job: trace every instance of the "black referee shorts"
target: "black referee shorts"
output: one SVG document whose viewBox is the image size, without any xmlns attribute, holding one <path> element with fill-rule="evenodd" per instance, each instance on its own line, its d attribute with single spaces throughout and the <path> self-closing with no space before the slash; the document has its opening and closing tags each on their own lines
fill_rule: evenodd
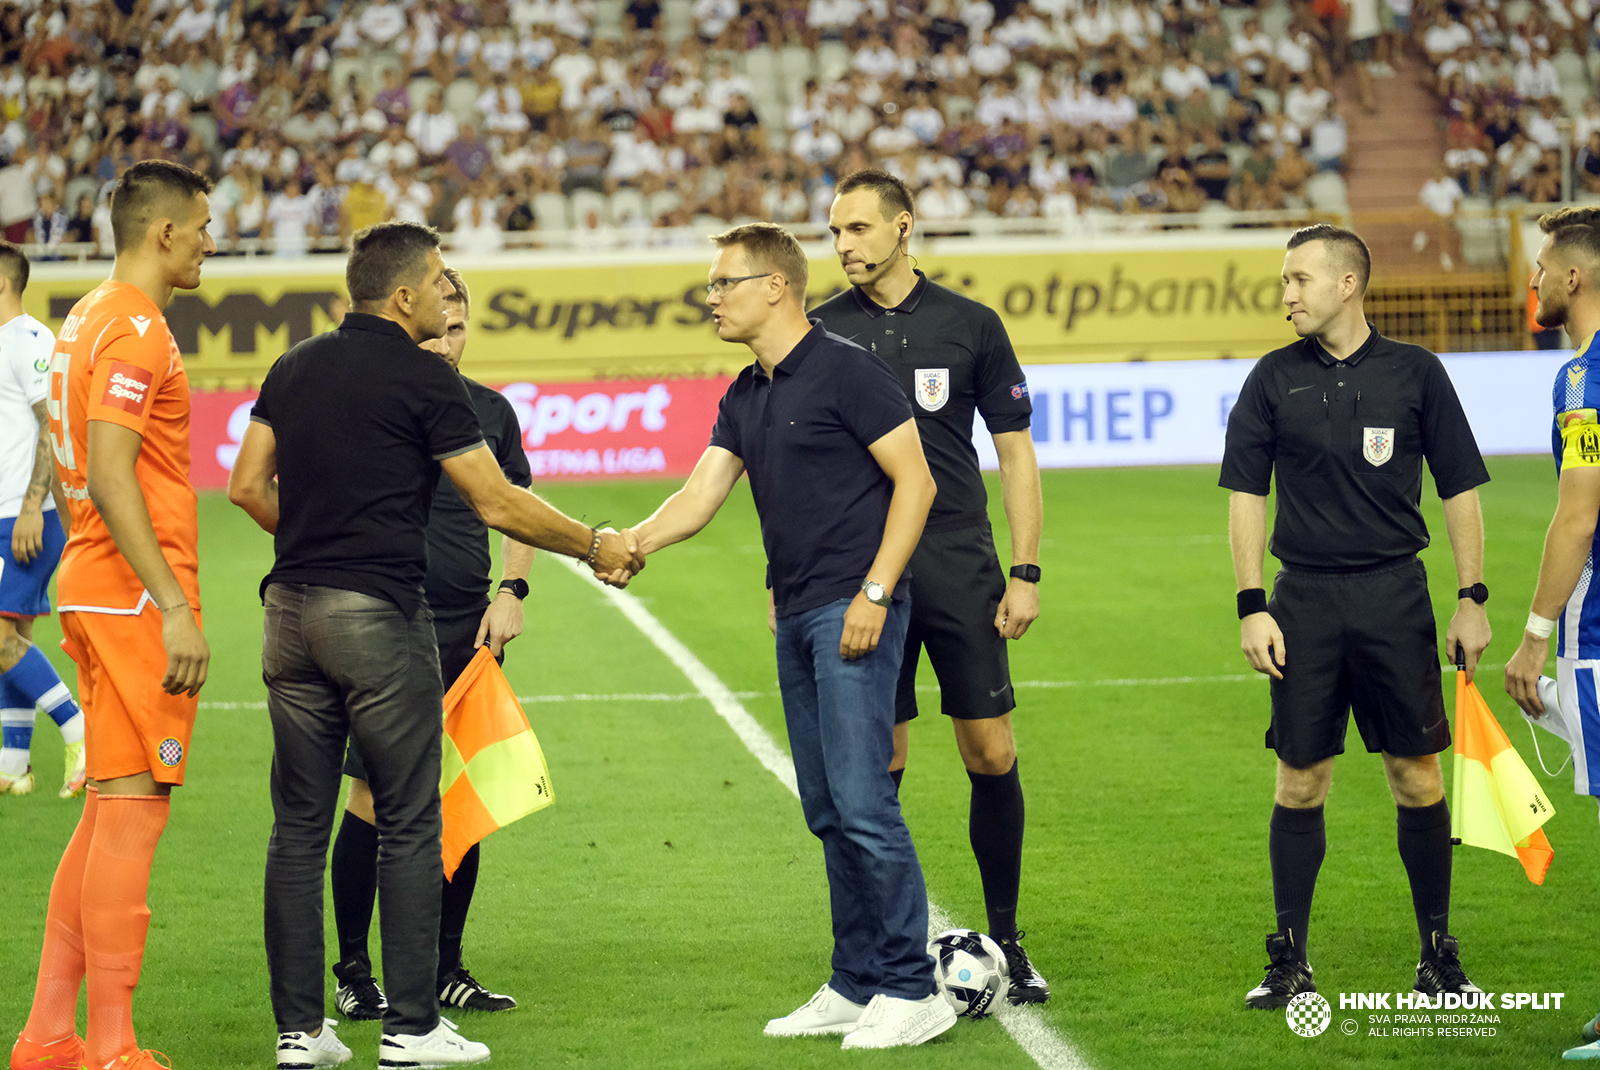
<svg viewBox="0 0 1600 1070">
<path fill-rule="evenodd" d="M 955 718 L 979 720 L 1003 716 L 1015 707 L 1006 643 L 992 624 L 1007 582 L 1000 568 L 989 524 L 985 522 L 950 530 L 925 533 L 911 559 L 911 614 L 896 698 L 896 723 L 903 723 L 917 716 L 915 682 L 921 650 L 925 647 L 940 685 L 942 713 Z"/>
<path fill-rule="evenodd" d="M 1278 573 L 1268 608 L 1284 635 L 1286 652 L 1283 680 L 1271 680 L 1272 719 L 1264 741 L 1286 764 L 1301 769 L 1343 752 L 1348 716 L 1352 711 L 1366 750 L 1408 757 L 1436 754 L 1450 746 L 1451 738 L 1443 701 L 1436 629 L 1423 562 L 1414 557 L 1366 571 L 1331 573 L 1283 570 Z"/>
<path fill-rule="evenodd" d="M 473 643 L 487 605 L 463 609 L 445 608 L 432 610 L 434 627 L 438 645 L 442 682 L 446 693 L 476 653 Z M 365 781 L 367 776 L 363 761 L 352 743 L 347 748 L 343 770 L 344 774 Z M 503 653 L 498 660 L 503 663 Z"/>
</svg>

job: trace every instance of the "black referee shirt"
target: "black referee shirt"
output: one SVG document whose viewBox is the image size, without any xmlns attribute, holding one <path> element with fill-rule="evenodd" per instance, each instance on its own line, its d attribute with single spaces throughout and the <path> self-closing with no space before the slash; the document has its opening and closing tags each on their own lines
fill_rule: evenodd
<svg viewBox="0 0 1600 1070">
<path fill-rule="evenodd" d="M 894 371 L 913 406 L 927 461 L 939 490 L 924 530 L 935 531 L 970 525 L 987 519 L 987 498 L 972 437 L 975 411 L 981 413 L 991 434 L 1028 430 L 1032 409 L 1026 381 L 999 316 L 988 307 L 933 282 L 917 270 L 918 281 L 909 295 L 894 309 L 884 309 L 855 286 L 812 310 L 831 333 L 842 335 L 878 356 Z"/>
<path fill-rule="evenodd" d="M 276 582 L 334 587 L 388 599 L 410 618 L 423 603 L 428 553 L 425 532 L 442 461 L 483 446 L 483 436 L 462 376 L 438 355 L 421 349 L 396 322 L 376 316 L 349 312 L 339 328 L 299 343 L 272 365 L 250 417 L 272 428 L 276 442 L 280 518 L 274 540 L 276 561 L 260 588 Z"/>
<path fill-rule="evenodd" d="M 1270 552 L 1287 566 L 1312 570 L 1361 569 L 1417 553 L 1430 543 L 1420 506 L 1423 459 L 1427 462 L 1440 498 L 1449 498 L 1488 482 L 1489 477 L 1468 422 L 1442 363 L 1427 349 L 1384 338 L 1374 328 L 1365 344 L 1343 362 L 1334 360 L 1314 339 L 1307 338 L 1265 355 L 1252 370 L 1229 417 L 1220 486 L 1265 497 L 1276 470 L 1277 503 Z"/>
<path fill-rule="evenodd" d="M 757 362 L 743 369 L 722 398 L 709 445 L 728 450 L 744 462 L 760 519 L 776 613 L 784 618 L 857 594 L 881 546 L 894 486 L 867 448 L 911 418 L 910 407 L 894 378 L 883 364 L 813 320 L 813 328 L 775 367 L 770 379 Z M 894 593 L 902 598 L 909 589 L 909 568 Z"/>
<path fill-rule="evenodd" d="M 424 586 L 429 605 L 436 610 L 481 608 L 487 604 L 491 582 L 488 528 L 457 491 L 452 481 L 441 472 L 437 483 L 427 530 L 428 565 Z M 509 482 L 523 488 L 531 487 L 531 472 L 522 443 L 520 424 L 509 401 L 497 391 L 463 376 L 484 438 Z"/>
</svg>

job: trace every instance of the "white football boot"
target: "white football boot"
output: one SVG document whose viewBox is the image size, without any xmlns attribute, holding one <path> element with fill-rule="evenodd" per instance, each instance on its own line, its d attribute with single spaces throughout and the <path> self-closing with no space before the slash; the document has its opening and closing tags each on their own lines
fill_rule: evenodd
<svg viewBox="0 0 1600 1070">
<path fill-rule="evenodd" d="M 796 1036 L 846 1034 L 854 1030 L 868 1006 L 851 1002 L 825 983 L 806 1003 L 787 1016 L 770 1020 L 763 1031 L 766 1036 Z"/>
<path fill-rule="evenodd" d="M 918 1001 L 879 994 L 873 997 L 859 1021 L 857 1029 L 845 1036 L 841 1048 L 883 1048 L 919 1045 L 943 1033 L 956 1024 L 958 1014 L 941 994 L 935 993 Z"/>
</svg>

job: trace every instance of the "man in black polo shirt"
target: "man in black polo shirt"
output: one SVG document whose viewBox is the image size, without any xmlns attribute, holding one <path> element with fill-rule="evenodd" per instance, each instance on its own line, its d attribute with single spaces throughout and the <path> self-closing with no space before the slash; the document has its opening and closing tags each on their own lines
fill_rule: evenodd
<svg viewBox="0 0 1600 1070">
<path fill-rule="evenodd" d="M 634 531 L 640 552 L 651 553 L 696 534 L 713 518 L 742 473 L 748 472 L 768 560 L 779 678 L 800 798 L 809 829 L 822 841 L 830 889 L 834 940 L 832 977 L 800 1009 L 767 1023 L 767 1036 L 845 1034 L 844 1048 L 914 1045 L 941 1034 L 956 1021 L 952 1007 L 936 993 L 927 942 L 927 898 L 922 873 L 888 770 L 893 748 L 894 692 L 909 615 L 907 565 L 936 492 L 904 395 L 882 364 L 804 315 L 807 261 L 794 237 L 773 224 L 755 223 L 717 235 L 708 302 L 721 339 L 747 344 L 756 356 L 723 397 L 710 443 L 686 484 Z"/>
<path fill-rule="evenodd" d="M 461 1038 L 439 1014 L 435 983 L 442 871 L 439 791 L 443 696 L 437 642 L 423 588 L 427 559 L 425 528 L 441 467 L 484 522 L 530 545 L 581 558 L 610 578 L 643 567 L 618 533 L 598 533 L 507 482 L 484 439 L 460 374 L 415 343 L 444 334 L 447 281 L 434 230 L 411 223 L 385 223 L 357 233 L 346 274 L 353 309 L 337 330 L 301 343 L 280 359 L 266 376 L 230 480 L 230 498 L 275 537 L 276 564 L 260 585 L 266 609 L 263 666 L 274 738 L 271 791 L 275 815 L 266 871 L 265 934 L 281 1066 L 330 1066 L 350 1056 L 324 1026 L 322 880 L 347 737 L 365 757 L 381 848 L 378 877 L 388 1005 L 379 1059 L 387 1065 L 441 1066 L 485 1061 L 488 1048 Z"/>
<path fill-rule="evenodd" d="M 528 592 L 526 578 L 535 549 L 505 536 L 502 579 L 491 603 L 489 529 L 461 497 L 447 476 L 440 474 L 427 527 L 428 565 L 424 586 L 438 641 L 442 683 L 446 693 L 485 641 L 497 660 L 503 660 L 502 646 L 523 631 L 522 600 Z M 387 1004 L 372 972 L 367 943 L 377 884 L 377 838 L 371 793 L 359 749 L 348 748 L 343 772 L 352 778 L 346 808 L 330 859 L 330 880 L 341 958 L 333 968 L 337 982 L 335 1008 L 352 1020 L 379 1020 Z M 480 848 L 476 843 L 463 856 L 453 876 L 444 880 L 439 939 L 438 988 L 441 1004 L 469 1010 L 502 1011 L 517 1007 L 513 997 L 490 991 L 473 977 L 462 962 L 462 939 L 479 872 Z M 504 395 L 463 375 L 484 437 L 507 480 L 519 488 L 532 486 L 518 418 Z M 446 334 L 420 346 L 440 355 L 457 371 L 467 343 L 470 293 L 460 274 L 449 267 L 444 273 L 454 292 L 447 302 Z"/>
<path fill-rule="evenodd" d="M 914 224 L 911 193 L 898 178 L 878 170 L 851 173 L 839 185 L 829 219 L 835 246 L 852 287 L 814 310 L 827 328 L 862 345 L 890 366 L 913 404 L 921 439 L 939 491 L 912 562 L 912 615 L 898 687 L 893 774 L 898 785 L 908 753 L 908 722 L 918 714 L 914 683 L 923 646 L 940 682 L 942 711 L 950 718 L 971 785 L 969 835 L 984 891 L 990 933 L 1007 953 L 1011 1002 L 1045 1002 L 1050 988 L 1022 949 L 1017 922 L 1025 812 L 1010 712 L 1016 707 L 1005 642 L 1021 638 L 1037 615 L 1042 496 L 1030 428 L 1031 406 L 1027 384 L 997 313 L 914 272 L 904 249 Z M 972 437 L 975 410 L 983 416 L 999 457 L 1002 497 L 1012 541 L 1009 582 L 1000 570 L 987 513 L 987 498 Z"/>
<path fill-rule="evenodd" d="M 1315 884 L 1325 851 L 1324 804 L 1352 710 L 1368 752 L 1380 752 L 1397 811 L 1399 852 L 1409 878 L 1421 947 L 1414 988 L 1429 995 L 1476 992 L 1463 970 L 1448 925 L 1451 861 L 1450 822 L 1437 755 L 1452 741 L 1443 703 L 1435 626 L 1424 567 L 1416 555 L 1430 540 L 1419 505 L 1424 458 L 1441 498 L 1458 578 L 1459 605 L 1446 633 L 1446 651 L 1464 653 L 1469 679 L 1490 639 L 1482 580 L 1482 520 L 1477 490 L 1489 477 L 1443 364 L 1428 350 L 1383 338 L 1363 318 L 1362 297 L 1370 272 L 1370 253 L 1357 234 L 1318 223 L 1292 235 L 1284 265 L 1285 302 L 1301 341 L 1265 355 L 1251 371 L 1229 419 L 1220 485 L 1231 490 L 1229 525 L 1244 653 L 1253 669 L 1271 676 L 1272 717 L 1265 744 L 1278 755 L 1276 791 L 1268 841 L 1278 929 L 1266 939 L 1270 962 L 1264 982 L 1247 994 L 1247 1008 L 1281 1008 L 1300 992 L 1315 992 L 1305 938 Z M 1262 586 L 1266 499 L 1275 473 L 1278 502 L 1270 550 L 1282 562 L 1270 602 Z"/>
</svg>

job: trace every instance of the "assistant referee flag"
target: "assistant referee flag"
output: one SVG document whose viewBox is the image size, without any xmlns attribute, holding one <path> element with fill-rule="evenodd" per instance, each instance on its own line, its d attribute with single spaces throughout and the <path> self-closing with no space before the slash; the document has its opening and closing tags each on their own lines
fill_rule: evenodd
<svg viewBox="0 0 1600 1070">
<path fill-rule="evenodd" d="M 443 861 L 446 878 L 453 876 L 465 852 L 495 830 L 549 805 L 553 800 L 547 768 L 541 748 L 514 693 L 495 659 L 484 645 L 458 677 L 443 700 L 445 719 L 440 787 L 443 817 Z"/>
<path fill-rule="evenodd" d="M 1475 684 L 1468 682 L 1464 671 L 1458 671 L 1454 767 L 1455 802 L 1452 808 L 1452 836 L 1463 844 L 1485 848 L 1519 858 L 1530 881 L 1541 885 L 1553 859 L 1553 850 L 1541 827 L 1554 813 L 1552 804 L 1511 744 Z"/>
</svg>

